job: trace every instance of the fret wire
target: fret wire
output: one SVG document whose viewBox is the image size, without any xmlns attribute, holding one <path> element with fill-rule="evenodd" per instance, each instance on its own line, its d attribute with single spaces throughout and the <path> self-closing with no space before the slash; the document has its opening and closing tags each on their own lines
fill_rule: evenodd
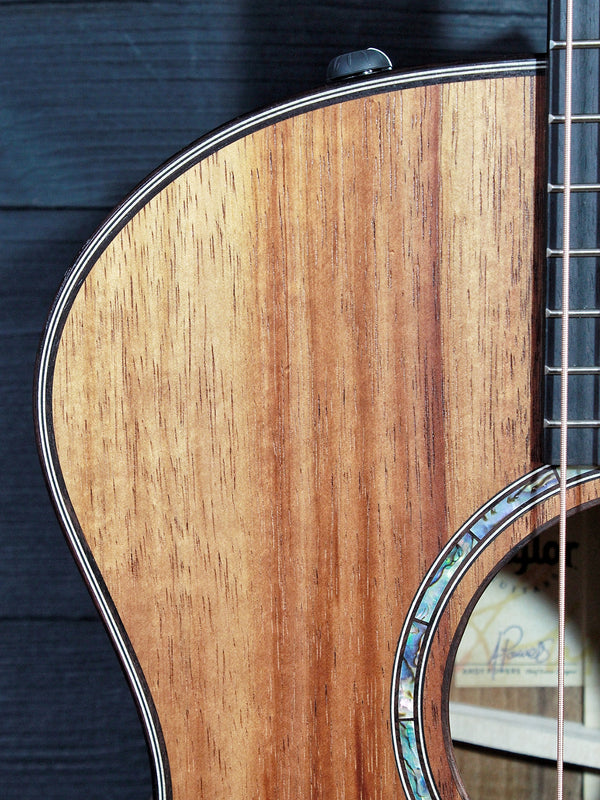
<svg viewBox="0 0 600 800">
<path fill-rule="evenodd" d="M 589 184 L 572 184 L 570 188 L 571 192 L 596 192 L 600 191 L 600 183 L 591 183 Z M 564 184 L 548 184 L 548 192 L 553 193 L 560 193 L 564 192 Z"/>
<path fill-rule="evenodd" d="M 570 309 L 568 312 L 568 318 L 600 318 L 600 310 L 596 309 Z M 545 308 L 545 316 L 549 319 L 561 318 L 565 315 L 562 310 Z"/>
<path fill-rule="evenodd" d="M 588 367 L 570 367 L 566 370 L 568 375 L 600 375 L 600 367 L 594 366 L 590 366 Z M 545 375 L 563 375 L 563 368 L 554 366 L 545 366 Z"/>
<path fill-rule="evenodd" d="M 596 39 L 589 39 L 585 40 L 573 40 L 572 45 L 573 49 L 600 49 L 600 40 Z M 562 40 L 550 40 L 549 45 L 549 50 L 557 50 L 566 49 L 566 42 Z"/>
<path fill-rule="evenodd" d="M 571 117 L 571 123 L 585 123 L 600 122 L 600 114 L 596 113 L 591 113 L 587 114 L 573 114 Z M 548 116 L 548 120 L 550 124 L 565 123 L 565 115 L 557 115 L 550 113 Z"/>
<path fill-rule="evenodd" d="M 586 429 L 586 428 L 595 429 L 600 429 L 600 420 L 568 420 L 567 424 L 569 428 Z M 560 428 L 561 424 L 561 421 L 557 419 L 544 419 L 544 427 L 553 429 Z"/>
<path fill-rule="evenodd" d="M 596 257 L 600 256 L 600 249 L 570 249 L 569 252 L 570 257 Z M 564 251 L 561 249 L 555 249 L 547 248 L 546 254 L 548 258 L 558 258 L 564 256 Z"/>
</svg>

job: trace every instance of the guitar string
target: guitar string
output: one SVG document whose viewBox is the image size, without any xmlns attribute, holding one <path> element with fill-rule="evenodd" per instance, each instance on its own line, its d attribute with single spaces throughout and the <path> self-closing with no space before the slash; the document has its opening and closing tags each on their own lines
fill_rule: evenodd
<svg viewBox="0 0 600 800">
<path fill-rule="evenodd" d="M 564 113 L 563 242 L 561 358 L 560 419 L 560 474 L 559 557 L 558 619 L 558 658 L 557 743 L 557 800 L 563 800 L 564 788 L 564 690 L 565 650 L 566 544 L 566 524 L 567 510 L 566 493 L 567 471 L 568 395 L 569 311 L 570 235 L 571 211 L 571 143 L 572 99 L 573 8 L 573 0 L 566 0 L 566 11 Z"/>
</svg>

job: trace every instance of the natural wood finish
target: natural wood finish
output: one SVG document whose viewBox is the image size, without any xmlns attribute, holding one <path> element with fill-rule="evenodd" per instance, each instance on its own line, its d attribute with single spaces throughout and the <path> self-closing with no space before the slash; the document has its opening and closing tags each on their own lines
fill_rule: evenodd
<svg viewBox="0 0 600 800">
<path fill-rule="evenodd" d="M 540 531 L 556 521 L 559 514 L 559 499 L 557 494 L 519 518 L 515 523 L 501 532 L 474 563 L 467 578 L 461 582 L 450 598 L 439 625 L 436 640 L 431 653 L 424 694 L 428 698 L 424 708 L 424 725 L 428 732 L 428 748 L 433 760 L 433 769 L 438 785 L 447 786 L 444 798 L 450 797 L 458 774 L 452 771 L 454 753 L 444 740 L 448 728 L 439 724 L 440 708 L 445 708 L 445 692 L 450 673 L 452 649 L 458 644 L 457 632 L 460 624 L 472 609 L 474 589 L 483 585 L 501 561 L 534 531 Z M 485 754 L 477 753 L 479 757 L 459 758 L 458 763 L 468 771 L 460 773 L 467 789 L 478 786 L 483 772 L 488 783 L 491 775 L 496 775 L 498 785 L 493 793 L 504 792 L 511 797 L 530 788 L 535 790 L 529 796 L 542 797 L 556 792 L 556 766 L 512 758 L 494 753 Z M 483 705 L 554 717 L 556 713 L 557 698 L 555 688 L 519 688 L 505 689 L 480 689 L 478 693 Z M 583 509 L 596 503 L 600 489 L 600 481 L 595 480 L 572 489 L 568 492 L 568 506 L 571 511 Z M 565 690 L 565 718 L 581 721 L 581 690 L 575 687 Z M 576 787 L 580 788 L 581 770 L 568 769 L 565 786 L 573 792 L 570 796 L 577 797 Z M 476 703 L 477 691 L 464 689 L 457 692 L 454 698 Z M 500 772 L 500 764 L 504 764 L 504 774 Z M 573 517 L 569 527 L 573 528 Z"/>
<path fill-rule="evenodd" d="M 536 262 L 536 174 L 541 149 L 534 130 L 543 92 L 529 76 L 415 88 L 356 100 L 303 114 L 236 141 L 190 170 L 149 201 L 106 249 L 83 284 L 65 325 L 56 359 L 52 404 L 58 456 L 75 513 L 135 649 L 161 719 L 176 800 L 204 798 L 395 798 L 402 795 L 390 740 L 389 695 L 394 653 L 407 607 L 440 547 L 475 509 L 536 463 L 540 264 Z"/>
</svg>

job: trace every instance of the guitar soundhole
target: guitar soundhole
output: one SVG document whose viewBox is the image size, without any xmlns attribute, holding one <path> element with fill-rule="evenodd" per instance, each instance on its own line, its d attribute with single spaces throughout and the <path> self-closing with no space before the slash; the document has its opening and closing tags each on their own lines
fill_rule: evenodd
<svg viewBox="0 0 600 800">
<path fill-rule="evenodd" d="M 556 785 L 554 732 L 557 698 L 556 680 L 557 620 L 558 530 L 554 525 L 519 548 L 511 561 L 496 574 L 475 605 L 466 626 L 455 659 L 450 696 L 450 725 L 458 774 L 470 800 L 509 800 L 526 797 L 543 799 L 554 795 Z M 578 734 L 597 738 L 600 725 L 600 599 L 597 589 L 597 576 L 600 563 L 600 509 L 596 506 L 571 518 L 567 551 L 567 602 L 565 719 L 582 725 Z M 565 798 L 600 799 L 600 775 L 598 755 L 587 758 L 588 764 L 572 764 L 568 742 L 566 746 Z M 579 760 L 586 761 L 581 744 L 577 749 Z"/>
</svg>

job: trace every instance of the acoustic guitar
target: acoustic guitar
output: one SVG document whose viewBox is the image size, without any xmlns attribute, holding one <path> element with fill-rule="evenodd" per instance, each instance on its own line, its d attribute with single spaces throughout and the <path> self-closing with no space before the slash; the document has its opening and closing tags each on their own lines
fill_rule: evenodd
<svg viewBox="0 0 600 800">
<path fill-rule="evenodd" d="M 448 694 L 455 651 L 472 608 L 488 582 L 519 546 L 560 517 L 566 517 L 599 502 L 599 416 L 598 268 L 599 4 L 581 1 L 575 11 L 573 49 L 566 39 L 563 2 L 551 9 L 549 58 L 394 72 L 373 52 L 340 61 L 325 88 L 235 121 L 198 141 L 155 172 L 120 205 L 90 240 L 65 278 L 49 316 L 39 355 L 36 384 L 36 421 L 41 460 L 60 521 L 131 684 L 147 736 L 157 800 L 322 798 L 326 800 L 452 800 L 465 795 L 450 735 Z M 568 423 L 562 422 L 560 340 L 564 316 L 570 323 Z M 563 105 L 567 54 L 572 57 L 573 115 Z M 568 183 L 572 222 L 567 249 L 563 248 L 563 211 Z M 571 306 L 563 306 L 561 274 L 570 259 Z M 566 130 L 572 131 L 572 172 L 564 176 Z M 567 430 L 569 453 L 561 471 L 558 450 Z M 365 75 L 347 76 L 365 56 Z"/>
</svg>

